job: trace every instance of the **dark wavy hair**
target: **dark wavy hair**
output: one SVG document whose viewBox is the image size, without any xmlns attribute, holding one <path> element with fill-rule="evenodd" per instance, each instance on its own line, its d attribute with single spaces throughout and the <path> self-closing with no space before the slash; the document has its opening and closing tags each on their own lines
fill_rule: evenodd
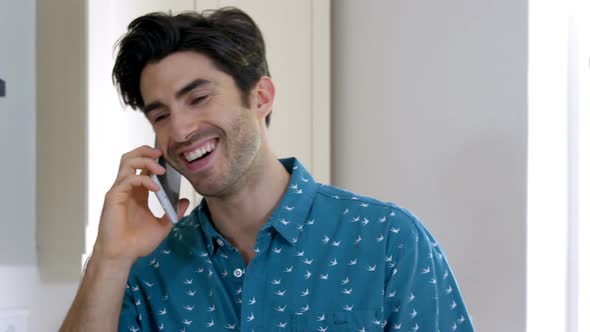
<svg viewBox="0 0 590 332">
<path fill-rule="evenodd" d="M 216 68 L 232 76 L 241 93 L 242 104 L 249 107 L 249 93 L 262 76 L 270 76 L 265 53 L 265 44 L 260 30 L 252 18 L 242 11 L 233 7 L 226 7 L 216 10 L 210 10 L 202 13 L 186 12 L 176 15 L 161 13 L 151 13 L 137 18 L 130 23 L 127 31 L 117 43 L 118 52 L 112 74 L 113 82 L 117 87 L 124 103 L 135 109 L 142 109 L 145 105 L 140 89 L 140 76 L 145 66 L 159 61 L 173 53 L 181 51 L 193 51 L 207 56 Z M 265 120 L 267 127 L 270 123 L 270 112 Z"/>
</svg>

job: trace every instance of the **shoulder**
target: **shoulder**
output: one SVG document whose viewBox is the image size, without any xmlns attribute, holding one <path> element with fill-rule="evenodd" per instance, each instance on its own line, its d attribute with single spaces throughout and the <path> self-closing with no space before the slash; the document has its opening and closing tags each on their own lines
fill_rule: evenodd
<svg viewBox="0 0 590 332">
<path fill-rule="evenodd" d="M 361 195 L 330 185 L 320 185 L 312 207 L 312 215 L 323 217 L 322 220 L 332 220 L 334 227 L 352 227 L 351 232 L 358 232 L 372 236 L 385 238 L 390 251 L 397 251 L 396 247 L 403 247 L 414 246 L 416 242 L 430 244 L 435 242 L 421 220 L 411 211 L 392 202 L 387 202 L 373 197 Z"/>
<path fill-rule="evenodd" d="M 408 237 L 411 235 L 417 235 L 423 232 L 425 228 L 419 218 L 409 210 L 392 202 L 387 202 L 373 197 L 357 194 L 334 186 L 322 184 L 318 189 L 316 199 L 314 203 L 314 208 L 318 210 L 325 210 L 331 213 L 339 213 L 354 221 L 357 217 L 361 223 L 366 218 L 365 222 L 374 222 L 388 226 L 389 231 L 402 237 Z"/>
</svg>

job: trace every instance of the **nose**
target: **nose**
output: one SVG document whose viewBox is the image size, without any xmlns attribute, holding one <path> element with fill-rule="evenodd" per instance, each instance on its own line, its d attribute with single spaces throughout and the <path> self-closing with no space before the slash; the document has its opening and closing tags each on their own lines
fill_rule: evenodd
<svg viewBox="0 0 590 332">
<path fill-rule="evenodd" d="M 171 136 L 177 143 L 181 143 L 187 141 L 191 136 L 199 127 L 199 121 L 195 118 L 190 116 L 190 112 L 183 110 L 179 110 L 175 112 L 171 112 L 170 116 L 171 124 Z"/>
</svg>

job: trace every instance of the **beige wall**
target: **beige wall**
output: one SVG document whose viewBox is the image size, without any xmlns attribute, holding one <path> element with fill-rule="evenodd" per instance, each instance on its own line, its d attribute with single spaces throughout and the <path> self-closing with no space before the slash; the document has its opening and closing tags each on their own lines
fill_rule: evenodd
<svg viewBox="0 0 590 332">
<path fill-rule="evenodd" d="M 333 132 L 333 182 L 350 190 L 398 203 L 416 213 L 435 235 L 446 250 L 477 329 L 481 332 L 519 332 L 525 330 L 525 251 L 527 101 L 527 0 L 473 1 L 423 1 L 333 0 L 332 124 Z"/>
</svg>

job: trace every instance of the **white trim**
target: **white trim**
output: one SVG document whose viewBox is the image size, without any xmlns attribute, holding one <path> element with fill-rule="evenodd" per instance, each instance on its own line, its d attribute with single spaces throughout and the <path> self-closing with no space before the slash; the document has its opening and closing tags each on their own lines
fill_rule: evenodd
<svg viewBox="0 0 590 332">
<path fill-rule="evenodd" d="M 579 107 L 578 52 L 578 39 L 577 28 L 574 17 L 570 17 L 568 24 L 568 85 L 567 89 L 568 93 L 568 128 L 567 132 L 568 138 L 568 149 L 567 153 L 568 167 L 568 239 L 567 294 L 567 332 L 578 332 L 578 252 L 579 248 L 578 243 L 578 137 L 578 115 Z"/>
<path fill-rule="evenodd" d="M 331 161 L 331 108 L 330 101 L 331 97 L 330 78 L 330 46 L 331 42 L 330 31 L 330 1 L 311 1 L 312 16 L 311 43 L 312 58 L 311 65 L 312 88 L 311 93 L 312 126 L 311 130 L 312 138 L 311 142 L 312 160 L 311 168 L 317 181 L 324 183 L 330 183 Z"/>
<path fill-rule="evenodd" d="M 590 246 L 587 239 L 590 234 L 588 222 L 590 218 L 588 204 L 582 203 L 590 201 L 590 147 L 588 142 L 590 133 L 590 120 L 588 113 L 590 109 L 590 73 L 589 69 L 590 47 L 590 5 L 587 0 L 573 0 L 571 15 L 571 25 L 574 31 L 570 51 L 571 56 L 570 87 L 572 101 L 570 111 L 570 192 L 571 254 L 569 301 L 569 332 L 581 332 L 590 330 L 590 317 L 586 314 L 590 309 L 590 289 L 587 284 L 590 277 Z"/>
<path fill-rule="evenodd" d="M 529 5 L 529 57 L 528 92 L 529 112 L 528 145 L 527 250 L 527 331 L 564 331 L 566 327 L 567 279 L 567 257 L 568 211 L 567 196 L 568 192 L 567 133 L 567 64 L 568 12 L 563 3 L 530 0 Z"/>
</svg>

